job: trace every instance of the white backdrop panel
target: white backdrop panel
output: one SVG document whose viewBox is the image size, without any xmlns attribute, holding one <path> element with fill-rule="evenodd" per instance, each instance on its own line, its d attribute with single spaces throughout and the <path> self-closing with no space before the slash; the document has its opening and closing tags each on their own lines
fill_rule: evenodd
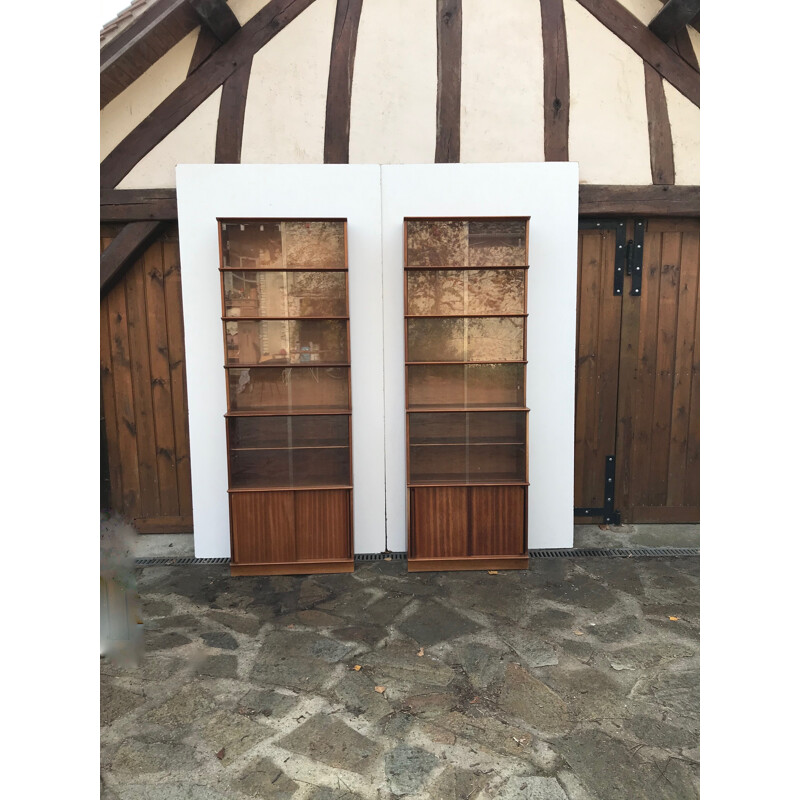
<svg viewBox="0 0 800 800">
<path fill-rule="evenodd" d="M 574 163 L 387 165 L 381 167 L 383 213 L 384 327 L 387 547 L 395 551 L 406 550 L 407 544 L 403 292 L 403 218 L 417 216 L 530 216 L 527 351 L 527 401 L 530 412 L 528 544 L 529 548 L 572 547 L 573 541 L 574 400 L 577 261 L 578 165 Z"/>
<path fill-rule="evenodd" d="M 225 428 L 226 397 L 224 384 L 217 217 L 346 217 L 348 226 L 353 432 L 354 530 L 355 552 L 379 552 L 385 548 L 385 514 L 383 428 L 381 221 L 380 174 L 377 165 L 179 165 L 176 173 L 186 350 L 186 365 L 191 456 L 195 557 L 225 557 L 230 555 Z"/>
</svg>

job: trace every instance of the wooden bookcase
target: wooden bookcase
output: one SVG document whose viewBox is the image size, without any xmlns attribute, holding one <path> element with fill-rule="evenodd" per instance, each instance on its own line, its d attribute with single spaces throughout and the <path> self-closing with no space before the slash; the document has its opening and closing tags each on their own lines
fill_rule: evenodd
<svg viewBox="0 0 800 800">
<path fill-rule="evenodd" d="M 409 571 L 526 568 L 528 410 L 525 399 L 528 244 L 528 218 L 406 218 L 404 227 L 407 475 L 409 498 Z"/>
<path fill-rule="evenodd" d="M 346 220 L 337 219 L 219 219 L 221 297 L 227 404 L 226 420 L 231 531 L 231 570 L 234 575 L 292 574 L 353 571 L 351 413 Z"/>
</svg>

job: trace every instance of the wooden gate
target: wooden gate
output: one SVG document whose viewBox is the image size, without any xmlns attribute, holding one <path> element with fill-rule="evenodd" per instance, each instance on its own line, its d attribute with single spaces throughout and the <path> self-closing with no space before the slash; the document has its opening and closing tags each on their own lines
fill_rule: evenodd
<svg viewBox="0 0 800 800">
<path fill-rule="evenodd" d="M 140 532 L 188 532 L 192 530 L 192 514 L 188 427 L 184 362 L 184 342 L 177 227 L 173 223 L 143 254 L 100 302 L 101 406 L 105 424 L 109 477 L 108 486 L 110 506 L 131 521 Z M 122 226 L 101 225 L 101 251 L 107 247 Z"/>
<path fill-rule="evenodd" d="M 602 521 L 611 501 L 624 522 L 699 522 L 699 219 L 582 220 L 579 234 L 578 273 L 578 317 L 576 369 L 575 497 L 576 521 Z"/>
</svg>

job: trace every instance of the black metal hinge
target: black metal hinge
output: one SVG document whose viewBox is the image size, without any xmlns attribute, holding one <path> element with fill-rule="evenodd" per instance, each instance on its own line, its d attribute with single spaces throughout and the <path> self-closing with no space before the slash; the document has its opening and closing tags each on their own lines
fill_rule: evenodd
<svg viewBox="0 0 800 800">
<path fill-rule="evenodd" d="M 608 455 L 605 459 L 604 492 L 603 495 L 604 502 L 603 507 L 596 508 L 578 507 L 574 508 L 574 517 L 591 517 L 602 516 L 606 524 L 621 525 L 621 513 L 614 509 L 615 499 L 615 455 Z"/>
<path fill-rule="evenodd" d="M 634 222 L 634 239 L 628 241 L 626 257 L 626 271 L 632 278 L 630 296 L 641 296 L 642 287 L 643 255 L 644 235 L 646 228 L 646 222 L 642 219 L 636 219 Z"/>
</svg>

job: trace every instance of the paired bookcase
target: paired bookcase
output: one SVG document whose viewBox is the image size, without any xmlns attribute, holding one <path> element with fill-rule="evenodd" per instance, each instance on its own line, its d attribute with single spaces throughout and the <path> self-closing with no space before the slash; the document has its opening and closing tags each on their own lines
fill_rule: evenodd
<svg viewBox="0 0 800 800">
<path fill-rule="evenodd" d="M 528 414 L 525 395 L 526 354 L 528 218 L 405 219 L 406 416 L 409 505 L 409 571 L 528 567 L 526 547 Z"/>
<path fill-rule="evenodd" d="M 231 569 L 233 575 L 294 574 L 353 571 L 350 365 L 346 220 L 337 219 L 279 220 L 221 219 L 219 223 L 222 317 L 228 410 L 226 414 L 231 535 Z"/>
</svg>

